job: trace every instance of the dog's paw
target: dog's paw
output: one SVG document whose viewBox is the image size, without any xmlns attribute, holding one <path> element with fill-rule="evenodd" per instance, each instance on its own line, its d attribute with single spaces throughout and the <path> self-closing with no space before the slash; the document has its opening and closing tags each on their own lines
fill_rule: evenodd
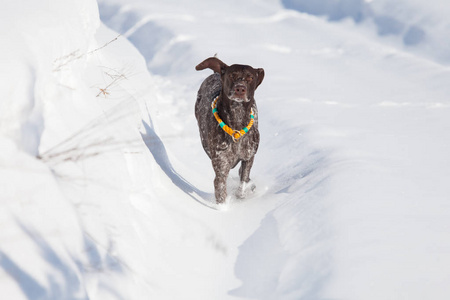
<svg viewBox="0 0 450 300">
<path fill-rule="evenodd" d="M 256 189 L 256 185 L 251 181 L 247 182 L 249 183 L 243 182 L 242 181 L 236 192 L 236 197 L 240 199 L 242 199 L 246 198 L 249 194 L 253 194 L 254 193 Z"/>
<path fill-rule="evenodd" d="M 221 202 L 217 202 L 216 206 L 218 211 L 228 211 L 231 205 L 232 199 L 232 197 L 231 196 L 227 196 L 225 200 Z"/>
</svg>

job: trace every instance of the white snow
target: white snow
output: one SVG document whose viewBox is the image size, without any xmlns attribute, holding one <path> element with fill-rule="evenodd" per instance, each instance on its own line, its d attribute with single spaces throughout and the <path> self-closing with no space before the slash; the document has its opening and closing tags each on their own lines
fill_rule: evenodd
<svg viewBox="0 0 450 300">
<path fill-rule="evenodd" d="M 182 1 L 100 0 L 65 0 L 57 1 L 5 1 L 0 12 L 0 62 L 0 206 L 0 292 L 9 299 L 308 299 L 448 299 L 450 292 L 450 158 L 450 97 L 450 75 L 448 51 L 449 5 L 444 1 L 357 1 L 273 1 Z M 194 65 L 215 54 L 227 64 L 240 63 L 265 68 L 265 79 L 256 92 L 262 141 L 250 176 L 257 186 L 256 194 L 243 201 L 235 199 L 220 208 L 214 204 L 212 165 L 202 149 L 193 110 L 197 90 L 210 71 L 195 72 Z M 228 182 L 231 193 L 239 185 L 237 170 L 233 170 Z"/>
</svg>

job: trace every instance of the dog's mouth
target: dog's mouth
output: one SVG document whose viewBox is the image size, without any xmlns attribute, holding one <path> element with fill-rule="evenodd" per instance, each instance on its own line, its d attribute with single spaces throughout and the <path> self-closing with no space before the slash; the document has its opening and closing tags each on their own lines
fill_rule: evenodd
<svg viewBox="0 0 450 300">
<path fill-rule="evenodd" d="M 246 96 L 242 97 L 239 97 L 231 95 L 232 96 L 227 97 L 231 100 L 239 103 L 245 102 L 249 102 L 249 100 Z"/>
</svg>

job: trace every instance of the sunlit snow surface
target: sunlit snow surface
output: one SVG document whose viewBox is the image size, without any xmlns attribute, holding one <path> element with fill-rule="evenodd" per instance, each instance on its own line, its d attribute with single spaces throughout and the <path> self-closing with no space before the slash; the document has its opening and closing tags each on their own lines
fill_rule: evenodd
<svg viewBox="0 0 450 300">
<path fill-rule="evenodd" d="M 9 299 L 306 299 L 447 299 L 450 294 L 450 165 L 450 75 L 448 51 L 449 6 L 445 1 L 362 1 L 354 0 L 328 1 L 154 1 L 120 0 L 108 1 L 66 0 L 48 1 L 3 2 L 0 12 L 1 61 L 0 140 L 0 292 Z M 194 115 L 194 105 L 198 88 L 211 71 L 195 72 L 195 65 L 216 53 L 223 62 L 246 64 L 265 69 L 265 79 L 256 92 L 261 142 L 251 175 L 258 189 L 246 201 L 233 198 L 224 206 L 214 204 L 212 165 L 202 148 Z M 227 183 L 230 194 L 239 186 L 237 170 L 233 170 Z"/>
</svg>

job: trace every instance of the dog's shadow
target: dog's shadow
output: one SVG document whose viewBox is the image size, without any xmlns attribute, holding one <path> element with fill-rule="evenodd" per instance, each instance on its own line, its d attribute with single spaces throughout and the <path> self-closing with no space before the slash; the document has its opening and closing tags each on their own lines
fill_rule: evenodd
<svg viewBox="0 0 450 300">
<path fill-rule="evenodd" d="M 177 172 L 173 167 L 170 161 L 165 147 L 162 141 L 156 133 L 153 128 L 143 121 L 143 125 L 145 129 L 145 133 L 141 133 L 142 138 L 150 152 L 159 166 L 175 185 L 192 198 L 198 202 L 202 204 L 210 207 L 213 203 L 214 195 L 211 193 L 207 193 L 198 189 Z"/>
</svg>

